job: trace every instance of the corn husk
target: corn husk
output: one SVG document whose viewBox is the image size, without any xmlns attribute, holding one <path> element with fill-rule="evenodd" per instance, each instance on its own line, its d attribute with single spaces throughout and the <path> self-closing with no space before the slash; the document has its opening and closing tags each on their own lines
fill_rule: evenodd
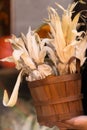
<svg viewBox="0 0 87 130">
<path fill-rule="evenodd" d="M 85 59 L 85 52 L 87 47 L 86 46 L 87 41 L 86 38 L 87 36 L 84 37 L 84 44 L 82 41 L 83 37 L 80 35 L 85 32 L 81 31 L 82 32 L 77 32 L 77 27 L 80 14 L 79 12 L 76 16 L 75 16 L 73 20 L 72 20 L 71 16 L 72 18 L 73 8 L 75 7 L 76 3 L 73 4 L 68 6 L 68 9 L 66 10 L 61 6 L 58 4 L 56 5 L 59 7 L 64 11 L 64 14 L 62 16 L 62 20 L 60 19 L 58 14 L 56 10 L 54 8 L 50 7 L 48 9 L 49 13 L 49 17 L 48 21 L 47 21 L 50 27 L 52 36 L 53 36 L 53 44 L 55 47 L 57 53 L 57 57 L 59 58 L 58 68 L 59 72 L 60 75 L 65 74 L 69 73 L 68 72 L 68 63 L 70 59 L 70 58 L 74 56 L 74 57 L 79 58 L 80 61 L 81 59 L 81 66 L 84 63 Z M 70 65 L 70 71 L 71 73 L 75 73 L 76 69 L 76 63 L 74 59 Z M 83 49 L 83 54 L 80 53 L 82 47 Z M 77 45 L 79 49 L 80 46 L 80 50 L 78 52 Z M 79 40 L 76 39 L 76 37 L 79 37 Z"/>
<path fill-rule="evenodd" d="M 7 92 L 5 89 L 4 93 L 3 102 L 4 106 L 8 106 L 11 107 L 15 105 L 17 101 L 19 88 L 21 80 L 22 75 L 26 73 L 27 75 L 26 80 L 30 81 L 39 80 L 44 78 L 49 75 L 52 75 L 54 73 L 53 70 L 50 65 L 45 63 L 44 61 L 44 57 L 45 57 L 47 53 L 51 59 L 56 66 L 57 59 L 55 54 L 51 47 L 47 46 L 45 46 L 46 41 L 45 39 L 45 43 L 40 40 L 39 35 L 35 33 L 29 29 L 29 31 L 26 36 L 23 33 L 18 39 L 17 37 L 13 35 L 12 39 L 8 40 L 12 43 L 13 51 L 14 49 L 12 56 L 11 56 L 7 58 L 2 59 L 2 61 L 9 61 L 11 62 L 13 60 L 15 62 L 17 70 L 21 70 L 21 71 L 18 76 L 16 83 L 14 87 L 14 89 L 9 100 Z M 42 42 L 42 44 L 40 43 Z"/>
<path fill-rule="evenodd" d="M 18 97 L 18 93 L 21 80 L 21 76 L 23 72 L 24 71 L 20 71 L 20 72 L 17 79 L 14 89 L 11 95 L 10 99 L 9 100 L 8 94 L 6 90 L 4 90 L 3 101 L 3 105 L 5 106 L 12 107 L 16 104 Z"/>
</svg>

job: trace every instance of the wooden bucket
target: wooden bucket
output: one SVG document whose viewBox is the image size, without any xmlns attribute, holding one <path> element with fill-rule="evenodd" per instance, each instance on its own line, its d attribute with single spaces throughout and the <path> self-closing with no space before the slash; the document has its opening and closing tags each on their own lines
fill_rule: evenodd
<svg viewBox="0 0 87 130">
<path fill-rule="evenodd" d="M 50 76 L 44 79 L 36 81 L 30 82 L 28 82 L 28 85 L 34 102 L 35 110 L 36 108 L 37 119 L 39 123 L 50 127 L 55 126 L 55 125 L 59 127 L 66 127 L 66 126 L 63 122 L 64 120 L 69 119 L 73 117 L 75 117 L 83 114 L 82 100 L 81 87 L 81 74 L 79 73 L 74 73 L 76 74 L 71 74 L 59 76 Z"/>
</svg>

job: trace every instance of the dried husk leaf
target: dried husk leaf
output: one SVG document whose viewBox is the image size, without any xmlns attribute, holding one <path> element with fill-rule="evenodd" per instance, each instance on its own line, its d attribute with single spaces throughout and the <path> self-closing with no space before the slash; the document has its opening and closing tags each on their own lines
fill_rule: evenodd
<svg viewBox="0 0 87 130">
<path fill-rule="evenodd" d="M 5 61 L 10 62 L 14 62 L 14 60 L 12 56 L 7 57 L 2 59 L 0 59 L 0 61 L 4 62 Z"/>
<path fill-rule="evenodd" d="M 87 35 L 81 40 L 80 41 L 76 46 L 76 56 L 79 60 L 80 59 L 81 66 L 82 66 L 85 60 L 86 59 L 85 54 L 87 47 Z"/>
<path fill-rule="evenodd" d="M 9 100 L 8 94 L 6 90 L 4 90 L 3 101 L 3 105 L 8 107 L 12 107 L 16 104 L 18 97 L 18 93 L 20 85 L 22 73 L 23 73 L 23 70 L 21 70 L 19 74 L 15 85 L 12 93 L 10 98 Z"/>
<path fill-rule="evenodd" d="M 66 39 L 67 44 L 70 44 L 74 39 L 75 41 L 76 36 L 73 32 L 73 30 L 76 30 L 77 28 L 78 21 L 80 16 L 80 14 L 79 12 L 69 24 L 69 28 L 68 29 Z"/>
<path fill-rule="evenodd" d="M 36 69 L 36 65 L 35 64 L 29 56 L 30 55 L 28 55 L 25 53 L 24 52 L 21 56 L 21 57 L 23 61 L 21 61 L 25 63 L 24 64 L 28 67 L 30 67 L 30 69 L 33 69 L 31 70 Z"/>
<path fill-rule="evenodd" d="M 71 19 L 73 11 L 73 10 L 77 3 L 74 2 L 68 6 L 67 10 L 65 10 L 62 6 L 57 3 L 56 4 L 58 7 L 62 9 L 64 13 L 63 12 L 62 18 L 61 25 L 62 23 L 62 28 L 64 36 L 66 43 L 67 44 L 71 43 L 69 42 L 71 41 L 66 38 L 69 38 L 69 37 L 72 33 L 72 26 L 73 28 L 72 23 L 72 17 Z M 70 38 L 70 39 L 71 39 L 72 38 Z"/>
<path fill-rule="evenodd" d="M 49 24 L 51 29 L 51 33 L 53 34 L 54 40 L 53 44 L 54 44 L 57 54 L 61 62 L 66 63 L 66 60 L 63 55 L 62 51 L 66 45 L 66 44 L 63 33 L 61 25 L 61 22 L 59 17 L 57 13 L 53 8 L 49 7 L 49 11 L 48 9 L 49 13 L 49 21 L 51 21 L 47 24 Z"/>
</svg>

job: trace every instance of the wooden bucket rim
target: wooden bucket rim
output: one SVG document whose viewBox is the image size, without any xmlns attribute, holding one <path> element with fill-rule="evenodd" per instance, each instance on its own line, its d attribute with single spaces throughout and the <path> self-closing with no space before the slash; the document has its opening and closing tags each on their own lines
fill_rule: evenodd
<svg viewBox="0 0 87 130">
<path fill-rule="evenodd" d="M 76 74 L 71 74 L 56 76 L 52 75 L 40 80 L 32 81 L 28 81 L 28 84 L 29 88 L 36 87 L 38 87 L 47 85 L 56 84 L 58 83 L 72 81 L 77 80 L 81 80 L 81 74 L 79 73 L 74 73 Z"/>
</svg>

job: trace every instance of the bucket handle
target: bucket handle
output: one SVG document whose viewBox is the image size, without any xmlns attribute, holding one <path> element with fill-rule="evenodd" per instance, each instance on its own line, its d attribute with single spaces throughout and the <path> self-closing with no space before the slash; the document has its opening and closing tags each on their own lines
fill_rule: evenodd
<svg viewBox="0 0 87 130">
<path fill-rule="evenodd" d="M 70 74 L 70 65 L 72 62 L 72 61 L 76 59 L 76 73 L 80 73 L 80 60 L 74 56 L 70 58 L 68 62 L 69 68 L 68 66 L 68 71 Z"/>
</svg>

